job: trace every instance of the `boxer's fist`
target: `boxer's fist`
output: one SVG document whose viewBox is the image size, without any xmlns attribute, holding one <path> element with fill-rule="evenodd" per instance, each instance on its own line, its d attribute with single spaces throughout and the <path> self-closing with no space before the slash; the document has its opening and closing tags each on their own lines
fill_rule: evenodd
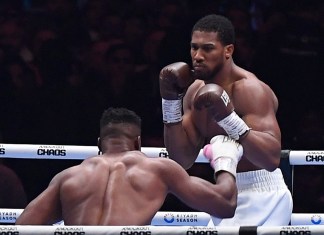
<svg viewBox="0 0 324 235">
<path fill-rule="evenodd" d="M 160 93 L 162 98 L 168 100 L 172 100 L 181 99 L 185 91 L 190 85 L 193 81 L 194 81 L 192 72 L 188 64 L 187 64 L 183 62 L 177 62 L 172 64 L 171 64 L 164 67 L 160 72 L 159 78 L 160 88 Z"/>
<path fill-rule="evenodd" d="M 235 178 L 237 165 L 241 158 L 243 154 L 243 147 L 239 143 L 227 136 L 222 135 L 218 135 L 211 139 L 210 144 L 206 145 L 203 149 L 203 153 L 205 157 L 209 160 L 210 164 L 216 173 L 223 170 L 231 173 Z"/>
<path fill-rule="evenodd" d="M 165 124 L 172 123 L 178 123 L 182 121 L 182 98 L 186 90 L 191 84 L 194 81 L 192 72 L 187 64 L 183 62 L 177 62 L 164 67 L 160 72 L 159 80 L 160 86 L 160 92 L 162 99 L 162 108 L 163 120 Z"/>
<path fill-rule="evenodd" d="M 201 110 L 205 107 L 210 116 L 216 121 L 218 125 L 224 129 L 228 136 L 238 141 L 241 137 L 246 136 L 250 129 L 242 119 L 237 115 L 235 111 L 232 103 L 226 91 L 220 86 L 216 84 L 207 84 L 199 89 L 194 99 L 194 109 Z"/>
<path fill-rule="evenodd" d="M 216 84 L 206 84 L 206 85 L 201 88 L 200 88 L 195 97 L 194 102 L 194 107 L 199 110 L 203 108 L 207 108 L 208 111 L 211 115 L 217 122 L 223 119 L 229 115 L 233 112 L 234 108 L 227 93 L 226 92 L 222 87 Z"/>
</svg>

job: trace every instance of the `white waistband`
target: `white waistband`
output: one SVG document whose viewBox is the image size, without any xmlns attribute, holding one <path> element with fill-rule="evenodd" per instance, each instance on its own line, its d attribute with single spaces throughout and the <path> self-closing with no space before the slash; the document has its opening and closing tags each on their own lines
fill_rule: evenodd
<svg viewBox="0 0 324 235">
<path fill-rule="evenodd" d="M 287 187 L 284 181 L 283 175 L 280 169 L 278 167 L 275 171 L 271 172 L 270 172 L 266 170 L 258 170 L 254 171 L 244 172 L 237 173 L 236 179 L 237 185 L 239 191 L 251 190 L 256 191 L 266 191 L 283 189 L 287 189 Z"/>
</svg>

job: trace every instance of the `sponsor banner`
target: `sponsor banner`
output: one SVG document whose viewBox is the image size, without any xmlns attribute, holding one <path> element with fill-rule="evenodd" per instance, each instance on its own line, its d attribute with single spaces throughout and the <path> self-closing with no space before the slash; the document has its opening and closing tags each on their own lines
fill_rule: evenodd
<svg viewBox="0 0 324 235">
<path fill-rule="evenodd" d="M 189 226 L 64 226 L 60 227 L 52 226 L 8 226 L 0 226 L 0 234 L 3 235 L 57 235 L 166 235 L 170 234 L 175 235 L 237 235 L 279 235 L 324 235 L 324 226 L 315 226 L 317 225 L 309 226 L 262 226 L 256 227 L 257 231 L 251 230 L 252 231 L 241 229 L 245 227 L 233 226 L 217 227 Z"/>
<path fill-rule="evenodd" d="M 168 158 L 169 156 L 167 151 L 166 148 L 150 147 L 143 147 L 142 146 L 141 151 L 144 153 L 149 157 L 154 158 L 159 157 L 164 158 Z"/>
<path fill-rule="evenodd" d="M 19 217 L 23 210 L 24 209 L 0 209 L 0 223 L 6 223 L 10 224 L 11 223 L 15 223 L 16 219 Z M 1 235 L 1 232 L 0 234 Z"/>
<path fill-rule="evenodd" d="M 36 159 L 69 159 L 82 160 L 87 158 L 93 156 L 101 154 L 99 151 L 97 146 L 86 146 L 64 145 L 45 145 L 23 144 L 0 144 L 0 158 L 13 158 Z M 157 157 L 168 158 L 169 155 L 166 148 L 152 147 L 142 147 L 141 150 L 149 157 L 153 158 Z M 208 161 L 203 155 L 203 151 L 201 150 L 196 161 L 197 162 L 203 162 L 207 163 Z"/>
<path fill-rule="evenodd" d="M 0 234 L 3 235 L 17 235 L 22 234 L 19 232 L 19 228 L 16 226 L 0 226 Z"/>
<path fill-rule="evenodd" d="M 291 217 L 291 225 L 324 225 L 324 214 L 310 213 L 293 213 Z"/>
<path fill-rule="evenodd" d="M 60 227 L 50 226 L 0 226 L 0 235 L 35 235 L 39 234 L 44 235 L 166 235 L 170 234 L 175 235 L 239 235 L 238 228 L 199 227 L 181 226 L 171 227 L 173 226 L 64 226 Z"/>
<path fill-rule="evenodd" d="M 187 226 L 218 226 L 218 220 L 221 221 L 219 218 L 213 217 L 206 213 L 202 212 L 184 212 L 158 211 L 152 221 L 151 225 L 157 225 L 161 226 L 163 225 L 170 226 L 174 225 Z M 324 214 L 320 213 L 293 213 L 291 217 L 291 225 L 324 225 Z M 5 224 L 9 224 L 14 223 L 23 211 L 23 209 L 12 209 L 0 208 L 0 223 Z M 64 221 L 59 221 L 53 225 L 64 225 Z"/>
<path fill-rule="evenodd" d="M 324 165 L 324 151 L 317 151 L 313 150 L 305 151 L 295 151 L 291 150 L 289 154 L 289 159 L 290 165 Z"/>
<path fill-rule="evenodd" d="M 82 160 L 89 157 L 100 154 L 97 146 L 84 146 L 62 145 L 43 145 L 21 144 L 0 144 L 0 158 L 15 158 L 38 159 L 73 159 Z M 322 150 L 297 151 L 291 150 L 288 155 L 290 165 L 324 165 L 324 151 Z M 166 148 L 152 147 L 142 147 L 141 150 L 149 157 L 159 157 L 168 158 L 169 156 Z M 208 160 L 204 157 L 202 148 L 201 149 L 195 162 L 198 163 L 208 163 Z"/>
<path fill-rule="evenodd" d="M 176 225 L 185 226 L 207 226 L 210 222 L 211 218 L 209 214 L 202 212 L 162 212 L 157 212 L 152 221 L 151 225 L 156 225 L 163 226 L 161 225 L 170 226 L 178 226 Z M 4 209 L 0 208 L 0 223 L 15 223 L 16 220 L 20 215 L 23 211 L 23 209 Z M 59 221 L 53 225 L 64 225 L 64 221 Z"/>
<path fill-rule="evenodd" d="M 233 226 L 229 227 L 223 226 L 225 227 L 218 227 L 216 226 L 210 227 L 192 226 L 190 227 L 189 227 L 185 234 L 188 235 L 239 235 L 240 233 L 239 231 L 240 227 L 238 226 Z"/>
<path fill-rule="evenodd" d="M 324 226 L 316 226 L 312 225 L 314 226 L 285 226 L 281 227 L 277 226 L 259 226 L 257 229 L 257 235 L 323 235 L 324 233 Z"/>
<path fill-rule="evenodd" d="M 20 145 L 14 144 L 0 144 L 0 157 L 7 158 L 15 158 L 38 159 L 84 159 L 98 154 L 98 148 L 94 146 L 84 146 L 62 145 L 40 145 L 18 144 Z"/>
<path fill-rule="evenodd" d="M 151 222 L 151 225 L 155 225 L 162 226 L 162 225 L 169 226 L 207 226 L 210 221 L 211 218 L 209 214 L 202 212 L 179 212 L 165 211 L 167 212 L 158 211 L 155 216 Z"/>
</svg>

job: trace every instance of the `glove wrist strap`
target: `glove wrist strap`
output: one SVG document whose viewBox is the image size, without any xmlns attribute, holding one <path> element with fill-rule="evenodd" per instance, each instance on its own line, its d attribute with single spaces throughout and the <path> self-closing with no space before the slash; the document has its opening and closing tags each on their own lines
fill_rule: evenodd
<svg viewBox="0 0 324 235">
<path fill-rule="evenodd" d="M 231 137 L 232 139 L 239 140 L 241 136 L 242 137 L 247 135 L 251 128 L 249 128 L 243 120 L 237 115 L 235 111 L 232 112 L 232 113 L 225 118 L 218 122 L 217 122 L 219 126 L 220 126 L 225 130 L 229 137 Z"/>
<path fill-rule="evenodd" d="M 163 122 L 166 123 L 174 123 L 181 122 L 182 120 L 182 99 L 172 100 L 167 100 L 162 98 L 162 106 Z"/>
<path fill-rule="evenodd" d="M 226 171 L 230 173 L 235 177 L 236 177 L 236 174 L 237 162 L 232 159 L 233 158 L 227 157 L 220 157 L 211 162 L 211 165 L 214 170 L 215 174 L 216 173 L 220 171 Z"/>
</svg>

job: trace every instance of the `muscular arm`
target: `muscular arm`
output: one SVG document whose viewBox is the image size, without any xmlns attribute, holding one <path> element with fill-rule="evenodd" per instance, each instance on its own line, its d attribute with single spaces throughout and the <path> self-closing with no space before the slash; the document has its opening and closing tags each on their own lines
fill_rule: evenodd
<svg viewBox="0 0 324 235">
<path fill-rule="evenodd" d="M 195 134 L 194 127 L 191 126 L 190 116 L 184 115 L 182 123 L 174 124 L 164 124 L 164 139 L 165 145 L 169 154 L 169 157 L 177 162 L 186 169 L 189 169 L 195 161 L 197 157 L 202 146 L 203 142 L 197 139 L 197 141 L 194 141 L 189 137 Z"/>
<path fill-rule="evenodd" d="M 247 81 L 242 80 L 238 86 L 234 86 L 233 91 L 233 99 L 235 103 L 235 110 L 242 118 L 246 123 L 252 129 L 248 135 L 242 139 L 240 141 L 244 149 L 244 156 L 252 163 L 258 167 L 271 171 L 275 170 L 278 166 L 280 161 L 281 147 L 281 132 L 276 117 L 276 113 L 278 106 L 278 101 L 271 89 L 266 85 L 261 82 Z"/>
<path fill-rule="evenodd" d="M 193 124 L 190 107 L 189 100 L 193 94 L 193 92 L 197 87 L 197 83 L 194 83 L 188 90 L 183 100 L 183 107 L 184 113 L 182 122 L 177 123 L 173 124 L 164 124 L 164 142 L 166 147 L 169 154 L 169 157 L 177 162 L 186 169 L 189 169 L 195 161 L 204 143 L 204 138 L 202 138 L 196 128 Z"/>
<path fill-rule="evenodd" d="M 57 222 L 62 218 L 61 213 L 60 199 L 59 195 L 60 191 L 60 175 L 56 175 L 50 183 L 47 189 L 44 191 L 32 201 L 27 205 L 22 214 L 18 217 L 16 221 L 16 225 L 49 225 L 53 224 Z"/>
<path fill-rule="evenodd" d="M 167 164 L 164 177 L 167 182 L 169 188 L 169 192 L 173 194 L 190 207 L 197 210 L 205 212 L 220 218 L 229 218 L 233 216 L 237 205 L 237 189 L 234 177 L 230 173 L 223 171 L 217 175 L 217 182 L 213 184 L 203 179 L 188 175 L 186 171 L 174 162 L 171 164 Z"/>
</svg>

